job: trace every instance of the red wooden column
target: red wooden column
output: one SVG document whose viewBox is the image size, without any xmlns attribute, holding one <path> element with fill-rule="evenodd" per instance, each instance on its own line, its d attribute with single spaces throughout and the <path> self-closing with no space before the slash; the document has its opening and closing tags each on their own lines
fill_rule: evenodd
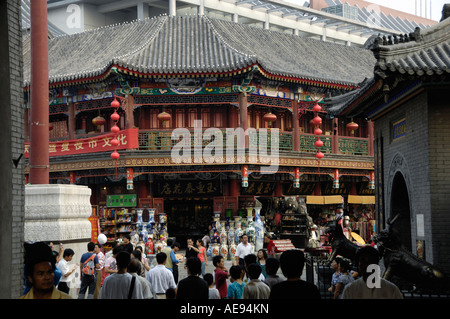
<svg viewBox="0 0 450 319">
<path fill-rule="evenodd" d="M 369 156 L 373 156 L 374 154 L 374 123 L 373 121 L 369 121 L 367 122 L 368 138 L 368 154 Z"/>
<path fill-rule="evenodd" d="M 293 135 L 292 137 L 293 147 L 293 151 L 295 151 L 299 152 L 300 150 L 300 140 L 299 119 L 299 109 L 298 102 L 294 99 L 292 103 L 293 107 L 292 118 Z"/>
<path fill-rule="evenodd" d="M 31 29 L 31 101 L 30 114 L 31 118 L 30 125 L 30 173 L 29 182 L 32 184 L 49 184 L 49 96 L 48 49 L 48 34 L 47 11 L 47 0 L 35 0 L 30 1 Z"/>
<path fill-rule="evenodd" d="M 129 129 L 134 128 L 134 97 L 132 94 L 128 94 L 127 97 L 127 107 L 125 111 L 126 113 L 126 129 Z"/>
<path fill-rule="evenodd" d="M 247 97 L 246 93 L 239 93 L 238 97 L 238 101 L 240 113 L 240 127 L 246 132 L 248 128 L 248 108 Z M 249 148 L 249 138 L 247 134 L 245 136 L 245 148 Z"/>
<path fill-rule="evenodd" d="M 333 133 L 332 138 L 332 153 L 337 154 L 339 151 L 339 122 L 338 118 L 333 118 L 332 123 L 333 127 L 332 129 Z"/>
<path fill-rule="evenodd" d="M 68 106 L 68 139 L 71 140 L 76 138 L 76 118 L 75 120 L 76 114 L 75 109 L 75 105 L 74 103 L 70 103 Z"/>
</svg>

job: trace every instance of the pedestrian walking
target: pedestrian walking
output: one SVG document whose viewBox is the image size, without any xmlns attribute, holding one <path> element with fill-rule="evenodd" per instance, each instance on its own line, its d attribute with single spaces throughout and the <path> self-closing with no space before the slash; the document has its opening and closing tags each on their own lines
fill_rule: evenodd
<svg viewBox="0 0 450 319">
<path fill-rule="evenodd" d="M 161 252 L 166 254 L 167 256 L 165 267 L 168 268 L 173 274 L 173 266 L 174 264 L 178 264 L 179 262 L 174 253 L 172 249 L 173 240 L 168 238 L 166 247 L 164 247 L 161 251 Z"/>
<path fill-rule="evenodd" d="M 244 257 L 249 254 L 253 254 L 254 253 L 253 248 L 249 242 L 248 244 L 248 236 L 245 234 L 241 236 L 241 242 L 237 245 L 235 254 L 236 264 L 237 264 L 241 265 L 244 269 Z"/>
<path fill-rule="evenodd" d="M 244 276 L 245 274 L 245 270 L 239 265 L 235 265 L 230 268 L 230 275 L 233 280 L 233 281 L 228 287 L 227 295 L 227 299 L 242 299 L 243 290 L 245 285 L 246 285 L 243 281 Z"/>
<path fill-rule="evenodd" d="M 59 283 L 57 287 L 57 289 L 67 294 L 69 294 L 70 290 L 70 288 L 68 284 L 71 280 L 71 277 L 70 277 L 79 265 L 75 264 L 73 267 L 69 267 L 69 263 L 72 259 L 75 253 L 72 249 L 69 248 L 64 250 L 62 259 L 58 262 L 57 266 L 61 272 L 61 278 Z"/>
<path fill-rule="evenodd" d="M 219 292 L 215 286 L 214 277 L 211 273 L 206 273 L 203 277 L 204 280 L 208 283 L 209 291 L 209 295 L 208 299 L 220 299 L 220 295 Z"/>
<path fill-rule="evenodd" d="M 288 279 L 276 284 L 272 287 L 269 299 L 280 299 L 284 300 L 295 299 L 321 299 L 321 297 L 318 288 L 313 284 L 300 279 L 304 266 L 305 260 L 304 253 L 300 250 L 296 249 L 292 249 L 283 252 L 280 257 L 280 265 L 283 275 Z"/>
<path fill-rule="evenodd" d="M 96 271 L 96 286 L 94 294 L 94 299 L 98 299 L 99 293 L 104 280 L 105 276 L 104 268 L 106 259 L 105 256 L 102 251 L 102 245 L 98 243 L 95 244 L 94 252 L 96 255 L 98 259 L 99 263 L 99 267 Z"/>
<path fill-rule="evenodd" d="M 31 287 L 27 293 L 20 297 L 20 299 L 72 299 L 69 295 L 55 288 L 55 270 L 56 268 L 55 259 L 49 246 L 42 242 L 37 242 L 37 243 L 26 245 L 25 256 L 25 274 L 30 283 Z"/>
<path fill-rule="evenodd" d="M 203 277 L 206 273 L 206 267 L 208 264 L 207 258 L 206 249 L 203 245 L 203 243 L 201 239 L 197 239 L 197 243 L 196 241 L 198 253 L 197 256 L 201 262 L 201 273 Z"/>
<path fill-rule="evenodd" d="M 201 272 L 201 262 L 199 258 L 195 257 L 190 257 L 186 262 L 186 266 L 188 277 L 184 278 L 178 283 L 177 290 L 176 299 L 209 299 L 209 290 L 208 283 L 203 279 L 198 276 Z"/>
<path fill-rule="evenodd" d="M 287 279 L 277 274 L 279 267 L 279 260 L 273 257 L 269 257 L 266 261 L 266 268 L 265 266 L 267 276 L 264 280 L 264 284 L 265 283 L 271 288 L 276 284 L 282 281 L 286 280 Z"/>
<path fill-rule="evenodd" d="M 173 274 L 170 270 L 165 267 L 165 264 L 167 259 L 167 255 L 163 252 L 159 252 L 156 256 L 157 265 L 149 271 L 146 278 L 150 283 L 152 287 L 153 291 L 153 295 L 158 299 L 166 299 L 166 292 L 169 288 L 173 288 L 175 292 L 177 287 L 174 280 Z"/>
<path fill-rule="evenodd" d="M 140 283 L 143 299 L 153 299 L 152 289 L 151 285 L 148 280 L 140 275 L 141 274 L 142 264 L 138 258 L 131 258 L 130 262 L 127 268 L 128 273 L 129 273 L 137 279 Z"/>
<path fill-rule="evenodd" d="M 270 293 L 270 287 L 263 282 L 258 278 L 261 276 L 262 270 L 259 264 L 254 263 L 249 265 L 248 266 L 248 273 L 250 281 L 243 287 L 242 299 L 269 299 Z"/>
<path fill-rule="evenodd" d="M 350 266 L 350 262 L 347 260 L 342 258 L 339 262 L 338 267 L 340 275 L 337 280 L 336 282 L 336 286 L 334 294 L 334 299 L 342 299 L 342 294 L 344 289 L 347 284 L 349 284 L 355 280 L 349 272 Z"/>
<path fill-rule="evenodd" d="M 103 285 L 100 292 L 99 299 L 143 299 L 142 289 L 140 281 L 126 271 L 131 259 L 131 255 L 126 251 L 122 251 L 118 253 L 116 258 L 118 271 L 105 278 Z"/>
<path fill-rule="evenodd" d="M 380 258 L 379 252 L 374 247 L 368 246 L 364 246 L 357 251 L 356 258 L 358 262 L 358 267 L 362 275 L 360 278 L 347 285 L 344 289 L 342 296 L 342 299 L 403 299 L 403 296 L 399 288 L 394 284 L 383 278 L 376 278 L 380 282 L 378 287 L 374 285 L 370 287 L 367 283 L 368 281 L 368 277 L 372 274 L 366 270 L 369 265 L 378 265 Z"/>
<path fill-rule="evenodd" d="M 218 255 L 213 258 L 213 265 L 215 266 L 214 275 L 214 281 L 222 299 L 226 298 L 227 294 L 227 279 L 229 278 L 229 274 L 224 264 L 224 260 L 223 256 L 219 255 Z"/>
<path fill-rule="evenodd" d="M 117 270 L 116 257 L 119 252 L 123 250 L 123 246 L 117 245 L 113 248 L 112 252 L 112 256 L 111 254 L 107 259 L 106 258 L 104 270 L 105 274 L 106 277 L 110 275 L 110 274 L 117 273 Z"/>
<path fill-rule="evenodd" d="M 88 293 L 88 299 L 93 299 L 95 290 L 96 282 L 96 271 L 99 267 L 99 262 L 97 257 L 95 253 L 94 254 L 95 245 L 93 242 L 89 242 L 87 245 L 88 252 L 84 253 L 81 257 L 80 261 L 80 265 L 81 281 L 78 299 L 85 299 L 86 290 Z"/>
</svg>

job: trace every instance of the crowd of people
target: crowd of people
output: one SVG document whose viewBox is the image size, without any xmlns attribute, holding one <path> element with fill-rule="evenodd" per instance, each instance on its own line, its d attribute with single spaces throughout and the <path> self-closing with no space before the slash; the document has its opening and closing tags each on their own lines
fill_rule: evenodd
<svg viewBox="0 0 450 319">
<path fill-rule="evenodd" d="M 188 238 L 184 261 L 177 259 L 175 255 L 181 245 L 171 242 L 156 255 L 156 266 L 150 266 L 140 247 L 135 248 L 126 242 L 122 245 L 117 245 L 105 255 L 100 244 L 87 243 L 87 252 L 81 255 L 78 265 L 69 264 L 74 257 L 74 251 L 69 248 L 63 250 L 61 245 L 59 253 L 54 253 L 49 244 L 40 242 L 26 246 L 25 269 L 25 286 L 23 299 L 36 299 L 41 298 L 62 299 L 69 298 L 70 287 L 68 281 L 72 273 L 79 267 L 81 276 L 78 298 L 99 299 L 282 299 L 320 299 L 321 295 L 316 285 L 301 279 L 305 261 L 304 253 L 298 249 L 287 250 L 277 258 L 267 255 L 264 249 L 254 253 L 245 234 L 236 250 L 235 259 L 228 270 L 225 266 L 224 257 L 220 255 L 212 257 L 213 273 L 208 273 L 205 266 L 208 261 L 205 247 L 197 241 L 195 246 L 192 238 Z M 355 279 L 356 275 L 351 271 L 347 260 L 340 258 L 332 265 L 336 270 L 332 280 L 330 290 L 337 299 L 348 298 L 402 298 L 401 293 L 395 285 L 383 280 L 380 288 L 374 291 L 365 285 L 368 274 L 363 271 L 359 279 Z M 379 263 L 379 257 L 374 254 L 374 247 L 366 247 L 360 250 L 360 270 L 371 263 Z M 178 275 L 178 264 L 183 262 L 188 276 L 179 280 Z M 277 274 L 280 268 L 282 275 Z"/>
</svg>

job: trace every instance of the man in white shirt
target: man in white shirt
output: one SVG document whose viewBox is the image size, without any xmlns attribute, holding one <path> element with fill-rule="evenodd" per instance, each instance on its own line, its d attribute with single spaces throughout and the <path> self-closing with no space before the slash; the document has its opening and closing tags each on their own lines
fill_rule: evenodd
<svg viewBox="0 0 450 319">
<path fill-rule="evenodd" d="M 75 271 L 78 266 L 79 265 L 76 265 L 71 269 L 68 264 L 72 259 L 74 255 L 74 251 L 73 250 L 69 248 L 64 250 L 63 256 L 60 260 L 57 265 L 58 269 L 60 270 L 62 275 L 57 288 L 61 291 L 66 293 L 69 294 L 70 290 L 69 284 L 68 284 L 71 280 L 71 274 Z"/>
<path fill-rule="evenodd" d="M 237 245 L 235 255 L 237 265 L 238 264 L 244 267 L 244 257 L 249 254 L 253 254 L 254 253 L 253 248 L 249 242 L 248 244 L 248 236 L 245 234 L 241 236 L 241 242 Z"/>
<path fill-rule="evenodd" d="M 377 268 L 380 258 L 378 251 L 374 248 L 370 246 L 363 246 L 357 253 L 357 257 L 359 269 L 362 273 L 362 277 L 345 286 L 342 296 L 343 299 L 403 299 L 403 295 L 396 285 L 383 278 L 371 278 L 380 274 L 375 272 L 374 274 L 368 271 L 368 266 L 373 265 Z"/>
<path fill-rule="evenodd" d="M 103 285 L 100 292 L 99 299 L 143 299 L 141 284 L 138 280 L 134 279 L 134 286 L 131 290 L 131 285 L 133 276 L 127 272 L 127 267 L 130 262 L 131 258 L 129 253 L 125 251 L 122 251 L 117 254 L 116 260 L 117 264 L 118 272 L 111 275 L 105 278 Z"/>
<path fill-rule="evenodd" d="M 96 255 L 98 259 L 99 263 L 99 267 L 96 271 L 96 287 L 94 293 L 94 299 L 98 299 L 98 295 L 99 295 L 103 278 L 104 269 L 105 263 L 106 258 L 101 249 L 101 244 L 97 243 L 96 242 L 94 252 Z"/>
<path fill-rule="evenodd" d="M 153 299 L 152 289 L 150 284 L 148 280 L 140 275 L 141 274 L 142 266 L 140 260 L 136 258 L 132 258 L 128 266 L 127 270 L 132 276 L 137 278 L 135 279 L 139 282 L 140 280 L 143 297 L 145 299 Z"/>
<path fill-rule="evenodd" d="M 170 270 L 165 267 L 167 256 L 165 253 L 157 253 L 156 258 L 158 265 L 151 269 L 148 273 L 146 278 L 150 283 L 152 287 L 153 291 L 153 295 L 156 296 L 156 299 L 165 299 L 167 289 L 172 288 L 176 291 L 177 286 L 174 280 L 173 274 Z"/>
</svg>

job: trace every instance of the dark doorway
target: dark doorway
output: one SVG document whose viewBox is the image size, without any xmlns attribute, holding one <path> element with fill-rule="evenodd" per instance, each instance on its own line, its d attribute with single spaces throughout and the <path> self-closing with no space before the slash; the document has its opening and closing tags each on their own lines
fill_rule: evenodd
<svg viewBox="0 0 450 319">
<path fill-rule="evenodd" d="M 164 201 L 164 210 L 167 215 L 168 231 L 170 237 L 176 237 L 176 241 L 179 242 L 182 248 L 186 248 L 186 240 L 188 235 L 193 237 L 194 241 L 201 238 L 208 233 L 208 226 L 211 224 L 213 215 L 213 199 L 196 199 L 192 198 L 180 199 L 175 199 L 166 198 Z"/>
<path fill-rule="evenodd" d="M 399 214 L 399 216 L 396 220 L 391 227 L 392 227 L 406 249 L 411 250 L 411 232 L 410 209 L 409 195 L 405 180 L 403 176 L 399 171 L 394 177 L 392 185 L 391 202 L 391 210 L 390 214 L 391 218 L 392 218 Z"/>
</svg>

